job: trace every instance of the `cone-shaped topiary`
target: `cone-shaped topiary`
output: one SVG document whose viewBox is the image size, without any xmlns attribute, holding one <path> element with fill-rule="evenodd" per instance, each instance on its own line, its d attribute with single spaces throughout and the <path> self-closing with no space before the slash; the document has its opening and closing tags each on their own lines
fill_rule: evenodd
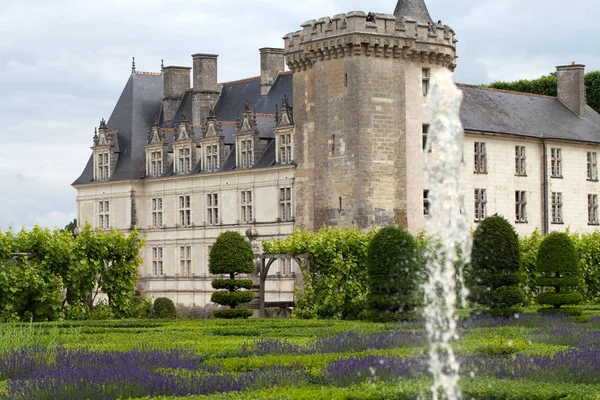
<svg viewBox="0 0 600 400">
<path fill-rule="evenodd" d="M 537 259 L 537 271 L 543 275 L 537 279 L 538 286 L 549 288 L 549 290 L 536 296 L 536 302 L 541 305 L 550 305 L 557 309 L 564 305 L 572 305 L 580 303 L 583 299 L 578 290 L 581 278 L 578 263 L 578 254 L 572 241 L 566 233 L 554 232 L 544 238 L 539 248 Z M 546 311 L 543 308 L 541 312 Z"/>
<path fill-rule="evenodd" d="M 524 293 L 520 287 L 522 276 L 520 268 L 520 257 L 518 236 L 512 225 L 505 218 L 496 215 L 484 219 L 477 228 L 474 235 L 470 266 L 467 271 L 467 278 L 466 282 L 470 292 L 469 300 L 487 308 L 486 312 L 493 315 L 502 316 L 511 316 L 516 311 L 515 307 L 522 304 L 526 299 Z"/>
<path fill-rule="evenodd" d="M 404 318 L 422 302 L 419 291 L 422 275 L 422 263 L 415 240 L 409 232 L 402 228 L 390 226 L 382 229 L 377 233 L 369 244 L 367 258 L 369 291 L 367 296 L 368 314 L 370 319 L 382 321 L 386 321 Z"/>
<path fill-rule="evenodd" d="M 212 282 L 213 289 L 228 289 L 225 291 L 218 291 L 213 293 L 211 297 L 212 302 L 218 304 L 228 306 L 234 309 L 241 304 L 250 302 L 254 297 L 254 292 L 243 292 L 238 289 L 251 289 L 253 284 L 251 280 L 236 280 L 235 276 L 240 273 L 250 273 L 254 271 L 254 256 L 251 245 L 237 232 L 228 231 L 219 235 L 211 249 L 209 259 L 209 272 L 212 274 L 228 274 L 230 278 L 226 280 L 222 279 L 217 279 Z M 252 316 L 252 311 L 248 310 L 237 312 L 233 312 L 228 310 L 214 312 L 215 317 L 220 318 L 247 318 Z"/>
</svg>

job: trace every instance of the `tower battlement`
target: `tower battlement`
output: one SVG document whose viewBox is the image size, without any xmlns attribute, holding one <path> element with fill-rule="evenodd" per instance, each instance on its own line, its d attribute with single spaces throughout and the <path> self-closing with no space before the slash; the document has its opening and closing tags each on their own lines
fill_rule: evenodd
<svg viewBox="0 0 600 400">
<path fill-rule="evenodd" d="M 291 71 L 304 70 L 311 67 L 315 62 L 327 59 L 361 55 L 379 57 L 408 59 L 454 68 L 456 56 L 456 40 L 454 31 L 449 27 L 436 24 L 429 26 L 409 17 L 404 17 L 400 21 L 392 14 L 374 14 L 374 22 L 367 21 L 367 13 L 360 11 L 354 11 L 308 21 L 300 26 L 304 29 L 284 35 L 286 61 Z"/>
</svg>

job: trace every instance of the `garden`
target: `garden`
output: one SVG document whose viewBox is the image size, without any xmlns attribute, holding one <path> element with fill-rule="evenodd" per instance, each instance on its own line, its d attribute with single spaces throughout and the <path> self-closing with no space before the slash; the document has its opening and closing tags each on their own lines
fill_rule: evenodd
<svg viewBox="0 0 600 400">
<path fill-rule="evenodd" d="M 424 321 L 420 314 L 427 247 L 436 245 L 424 234 L 414 237 L 399 227 L 390 227 L 365 233 L 349 228 L 296 233 L 285 240 L 263 243 L 263 250 L 271 254 L 311 254 L 310 270 L 303 265 L 304 284 L 291 319 L 254 319 L 244 305 L 250 298 L 251 281 L 242 277 L 251 270 L 247 244 L 238 234 L 224 233 L 211 250 L 210 271 L 215 274 L 213 302 L 225 306 L 208 319 L 190 319 L 168 299 L 144 300 L 135 295 L 136 266 L 140 264 L 138 233 L 94 232 L 87 228 L 75 238 L 67 232 L 51 232 L 39 229 L 27 232 L 0 234 L 0 366 L 0 398 L 13 399 L 295 399 L 430 399 L 431 376 L 428 367 L 428 342 Z M 484 220 L 473 234 L 473 253 L 465 271 L 464 285 L 469 288 L 468 307 L 460 309 L 454 348 L 461 366 L 461 386 L 464 399 L 600 399 L 600 307 L 598 303 L 600 275 L 600 234 L 557 233 L 519 238 L 507 220 L 496 216 Z M 107 295 L 108 303 L 93 302 L 99 287 Z"/>
</svg>

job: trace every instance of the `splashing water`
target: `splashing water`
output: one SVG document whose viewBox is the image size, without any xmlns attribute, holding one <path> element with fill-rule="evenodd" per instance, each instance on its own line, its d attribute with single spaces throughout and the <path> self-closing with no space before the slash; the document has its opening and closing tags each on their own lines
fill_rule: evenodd
<svg viewBox="0 0 600 400">
<path fill-rule="evenodd" d="M 429 370 L 433 377 L 432 396 L 433 400 L 443 399 L 452 400 L 461 399 L 462 395 L 459 384 L 459 366 L 451 344 L 458 339 L 456 309 L 457 300 L 459 296 L 464 307 L 466 289 L 463 280 L 463 265 L 469 260 L 471 242 L 466 215 L 461 212 L 461 199 L 459 185 L 460 166 L 462 161 L 464 133 L 459 116 L 463 93 L 455 86 L 450 70 L 440 70 L 432 76 L 431 87 L 428 99 L 432 115 L 429 138 L 425 155 L 425 169 L 428 176 L 430 191 L 430 219 L 426 229 L 432 235 L 432 240 L 426 251 L 426 270 L 429 280 L 424 284 L 426 329 L 430 345 L 429 360 Z M 457 280 L 460 293 L 457 296 Z"/>
</svg>

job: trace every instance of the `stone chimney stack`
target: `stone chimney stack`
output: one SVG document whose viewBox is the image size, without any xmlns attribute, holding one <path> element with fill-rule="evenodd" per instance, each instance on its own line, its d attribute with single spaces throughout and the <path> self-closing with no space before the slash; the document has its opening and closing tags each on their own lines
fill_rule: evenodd
<svg viewBox="0 0 600 400">
<path fill-rule="evenodd" d="M 261 96 L 264 96 L 268 94 L 275 81 L 279 73 L 284 71 L 284 49 L 274 48 L 260 48 L 261 65 Z"/>
<path fill-rule="evenodd" d="M 172 120 L 179 104 L 187 89 L 190 88 L 190 72 L 191 68 L 178 66 L 167 66 L 162 69 L 163 77 L 163 91 L 164 95 L 163 100 L 163 118 L 166 122 Z"/>
<path fill-rule="evenodd" d="M 215 106 L 219 96 L 217 81 L 217 61 L 218 55 L 206 54 L 197 54 L 192 55 L 193 61 L 193 80 L 192 117 L 193 125 L 198 127 L 204 124 L 211 108 Z"/>
<path fill-rule="evenodd" d="M 577 64 L 573 62 L 572 65 L 562 66 L 557 66 L 557 79 L 558 99 L 572 111 L 579 116 L 583 118 L 586 103 L 584 79 L 585 65 Z"/>
</svg>

